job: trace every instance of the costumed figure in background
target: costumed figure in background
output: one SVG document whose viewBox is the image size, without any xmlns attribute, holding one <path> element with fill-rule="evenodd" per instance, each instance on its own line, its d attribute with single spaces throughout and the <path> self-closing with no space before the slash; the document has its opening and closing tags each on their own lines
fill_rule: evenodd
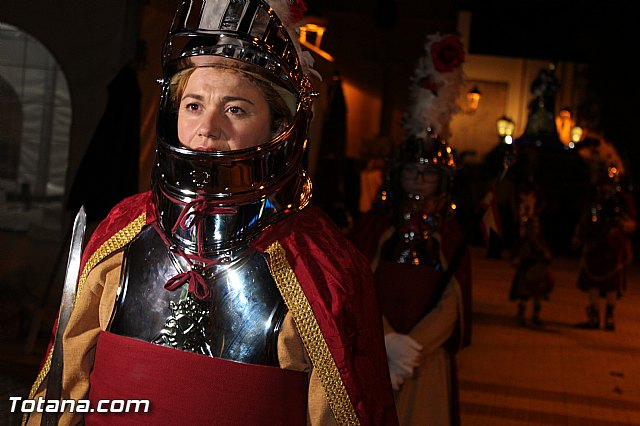
<svg viewBox="0 0 640 426">
<path fill-rule="evenodd" d="M 532 300 L 532 313 L 531 320 L 534 325 L 540 326 L 544 324 L 540 318 L 541 304 L 543 300 L 548 300 L 555 283 L 551 267 L 552 255 L 541 233 L 539 216 L 543 206 L 540 193 L 532 182 L 527 181 L 521 184 L 517 191 L 517 216 L 519 224 L 518 235 L 512 254 L 512 263 L 517 269 L 510 290 L 509 297 L 510 301 L 518 301 L 517 321 L 521 326 L 526 325 L 525 314 L 528 301 Z"/>
<path fill-rule="evenodd" d="M 535 79 L 532 83 L 530 89 L 533 98 L 529 104 L 528 121 L 523 135 L 515 141 L 521 145 L 532 145 L 538 147 L 543 145 L 553 148 L 564 148 L 564 146 L 560 141 L 556 127 L 555 116 L 555 97 L 559 87 L 559 82 L 555 74 L 556 68 L 556 64 L 552 62 L 545 68 L 541 69 Z"/>
<path fill-rule="evenodd" d="M 378 298 L 384 318 L 385 340 L 392 384 L 395 391 L 396 407 L 401 425 L 456 425 L 460 423 L 456 353 L 470 343 L 471 307 L 471 272 L 470 257 L 466 246 L 459 252 L 464 231 L 455 218 L 451 197 L 452 180 L 456 169 L 453 150 L 431 127 L 425 125 L 425 116 L 411 113 L 407 115 L 407 136 L 404 142 L 396 146 L 387 163 L 385 179 L 372 209 L 357 220 L 350 236 L 358 248 L 369 258 L 373 270 Z M 435 44 L 443 40 L 460 53 L 462 46 L 455 36 L 443 37 L 437 36 L 428 39 Z M 463 255 L 452 275 L 446 273 L 456 252 Z M 425 110 L 434 110 L 433 105 L 420 105 Z M 424 125 L 420 130 L 414 119 Z"/>
<path fill-rule="evenodd" d="M 604 138 L 586 137 L 577 147 L 579 153 L 590 169 L 591 186 L 584 214 L 575 231 L 572 243 L 575 248 L 582 247 L 578 288 L 588 294 L 587 321 L 577 324 L 577 328 L 598 329 L 600 325 L 600 299 L 606 299 L 606 310 L 604 320 L 604 330 L 615 331 L 614 312 L 617 300 L 621 298 L 626 288 L 626 268 L 633 259 L 632 237 L 637 227 L 637 216 L 632 191 L 626 179 L 624 165 L 613 145 Z"/>
<path fill-rule="evenodd" d="M 59 424 L 164 424 L 329 425 L 336 424 L 395 425 L 397 421 L 384 344 L 383 327 L 368 262 L 325 215 L 310 205 L 311 185 L 302 161 L 311 114 L 310 55 L 300 50 L 292 23 L 305 4 L 300 2 L 251 0 L 193 0 L 180 3 L 163 50 L 163 77 L 158 122 L 157 156 L 152 177 L 152 190 L 123 200 L 95 230 L 84 252 L 75 303 L 63 337 L 62 399 L 89 399 L 94 408 L 99 399 L 149 400 L 150 411 L 134 413 L 62 413 Z M 51 349 L 29 397 L 43 396 L 50 375 Z M 27 422 L 39 425 L 41 413 L 32 413 Z"/>
</svg>

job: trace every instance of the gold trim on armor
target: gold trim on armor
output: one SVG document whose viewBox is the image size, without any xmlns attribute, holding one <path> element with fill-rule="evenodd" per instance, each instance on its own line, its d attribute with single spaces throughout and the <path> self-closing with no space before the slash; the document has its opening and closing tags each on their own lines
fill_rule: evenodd
<svg viewBox="0 0 640 426">
<path fill-rule="evenodd" d="M 359 425 L 359 421 L 356 415 L 335 363 L 309 303 L 304 294 L 297 278 L 286 258 L 285 250 L 277 240 L 265 250 L 270 257 L 269 268 L 278 288 L 288 308 L 292 314 L 304 345 L 318 374 L 332 411 L 339 425 Z"/>
<path fill-rule="evenodd" d="M 140 215 L 134 220 L 111 237 L 98 248 L 91 256 L 85 265 L 78 281 L 78 285 L 74 299 L 74 307 L 90 271 L 102 260 L 110 254 L 121 248 L 132 240 L 141 230 L 146 223 L 146 212 Z M 29 399 L 33 399 L 44 379 L 47 375 L 51 366 L 53 347 L 49 352 L 43 366 L 29 392 Z M 22 421 L 22 425 L 25 425 L 28 418 L 26 412 Z"/>
</svg>

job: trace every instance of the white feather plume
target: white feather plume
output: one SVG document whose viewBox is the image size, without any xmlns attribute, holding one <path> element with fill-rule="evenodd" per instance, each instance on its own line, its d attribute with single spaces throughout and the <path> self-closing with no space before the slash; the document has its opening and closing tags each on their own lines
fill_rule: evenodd
<svg viewBox="0 0 640 426">
<path fill-rule="evenodd" d="M 450 135 L 449 125 L 452 116 L 460 110 L 457 104 L 460 88 L 463 84 L 463 74 L 462 67 L 458 66 L 451 71 L 445 72 L 436 71 L 431 55 L 431 49 L 434 44 L 452 35 L 436 33 L 427 36 L 425 44 L 425 55 L 419 59 L 410 81 L 410 105 L 403 118 L 403 124 L 409 137 L 424 137 L 425 128 L 430 127 L 444 139 L 448 139 Z"/>
<path fill-rule="evenodd" d="M 321 80 L 322 80 L 321 76 L 313 67 L 315 61 L 310 52 L 303 50 L 299 41 L 299 30 L 296 24 L 292 22 L 291 9 L 290 10 L 291 0 L 265 0 L 271 7 L 282 22 L 292 40 L 298 54 L 298 57 L 304 73 L 312 75 Z"/>
</svg>

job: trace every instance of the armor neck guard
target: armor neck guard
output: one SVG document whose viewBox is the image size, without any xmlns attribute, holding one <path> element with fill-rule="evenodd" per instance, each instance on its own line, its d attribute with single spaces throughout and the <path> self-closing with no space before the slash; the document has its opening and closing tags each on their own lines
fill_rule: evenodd
<svg viewBox="0 0 640 426">
<path fill-rule="evenodd" d="M 227 262 L 236 259 L 248 246 L 250 241 L 271 224 L 280 220 L 285 216 L 304 208 L 311 199 L 311 182 L 304 170 L 300 168 L 271 187 L 269 192 L 257 188 L 253 191 L 244 191 L 240 194 L 230 194 L 224 197 L 218 197 L 207 194 L 190 194 L 177 190 L 169 184 L 165 185 L 166 180 L 155 181 L 153 188 L 153 200 L 157 213 L 159 227 L 171 244 L 176 246 L 189 253 L 212 259 L 225 258 Z M 187 173 L 188 168 L 196 174 L 202 165 L 195 166 L 192 162 L 174 158 L 173 165 L 175 170 L 181 168 Z M 250 171 L 237 163 L 239 173 Z"/>
<path fill-rule="evenodd" d="M 440 258 L 440 243 L 436 235 L 442 228 L 446 220 L 453 214 L 449 201 L 448 195 L 432 197 L 424 197 L 406 193 L 396 200 L 395 206 L 385 200 L 385 204 L 379 204 L 381 210 L 394 224 L 396 231 L 392 237 L 382 246 L 382 259 L 392 262 L 417 266 L 428 266 L 437 270 L 441 270 L 442 266 Z"/>
</svg>

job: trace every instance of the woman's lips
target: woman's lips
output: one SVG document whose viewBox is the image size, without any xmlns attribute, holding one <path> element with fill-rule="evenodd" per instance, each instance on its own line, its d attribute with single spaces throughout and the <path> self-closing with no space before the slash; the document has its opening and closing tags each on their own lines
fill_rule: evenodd
<svg viewBox="0 0 640 426">
<path fill-rule="evenodd" d="M 216 152 L 221 151 L 220 149 L 213 147 L 201 146 L 199 146 L 195 148 L 195 150 L 202 151 L 212 152 Z"/>
</svg>

